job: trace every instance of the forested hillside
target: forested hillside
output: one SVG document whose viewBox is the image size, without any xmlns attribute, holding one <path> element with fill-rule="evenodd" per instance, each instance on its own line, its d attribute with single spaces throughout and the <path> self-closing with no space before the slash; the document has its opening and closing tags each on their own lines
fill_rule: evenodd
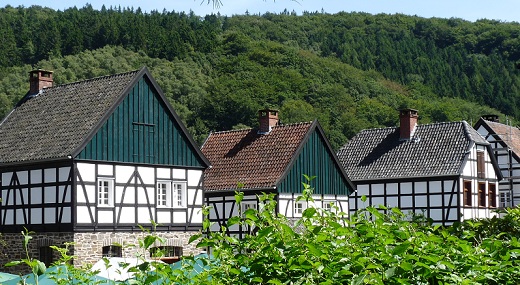
<svg viewBox="0 0 520 285">
<path fill-rule="evenodd" d="M 408 107 L 419 109 L 421 123 L 458 120 L 476 121 L 481 114 L 494 113 L 520 119 L 520 79 L 517 67 L 520 60 L 520 24 L 482 20 L 473 23 L 457 19 L 426 19 L 413 16 L 352 13 L 327 14 L 309 13 L 299 16 L 289 13 L 225 17 L 217 15 L 201 17 L 191 14 L 164 11 L 160 12 L 142 13 L 140 9 L 104 8 L 98 11 L 89 6 L 59 11 L 38 7 L 7 7 L 0 9 L 0 116 L 4 116 L 28 89 L 27 72 L 35 67 L 53 70 L 56 84 L 60 84 L 139 68 L 144 65 L 148 67 L 199 143 L 206 137 L 209 131 L 256 125 L 256 111 L 262 107 L 280 108 L 283 123 L 290 123 L 318 118 L 336 149 L 361 129 L 397 125 L 397 108 Z"/>
</svg>

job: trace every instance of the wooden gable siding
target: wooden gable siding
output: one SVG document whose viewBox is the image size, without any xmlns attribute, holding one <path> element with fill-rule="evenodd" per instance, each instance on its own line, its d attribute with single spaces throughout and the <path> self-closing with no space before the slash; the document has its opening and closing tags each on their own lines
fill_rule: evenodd
<svg viewBox="0 0 520 285">
<path fill-rule="evenodd" d="M 302 193 L 303 187 L 302 182 L 308 183 L 303 175 L 316 176 L 311 182 L 311 186 L 314 187 L 314 194 L 333 195 L 349 195 L 353 190 L 344 178 L 340 169 L 335 162 L 331 153 L 329 152 L 323 139 L 315 129 L 311 134 L 299 154 L 287 173 L 282 179 L 277 188 L 279 193 Z"/>
<path fill-rule="evenodd" d="M 76 158 L 78 159 L 104 161 L 113 161 L 131 163 L 159 164 L 195 167 L 204 167 L 185 134 L 169 112 L 167 107 L 160 99 L 158 94 L 148 80 L 141 78 L 122 101 Z"/>
</svg>

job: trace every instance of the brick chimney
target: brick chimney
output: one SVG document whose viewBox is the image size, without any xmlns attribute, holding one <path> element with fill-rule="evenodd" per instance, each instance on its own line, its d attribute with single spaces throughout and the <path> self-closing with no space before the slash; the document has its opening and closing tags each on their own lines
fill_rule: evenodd
<svg viewBox="0 0 520 285">
<path fill-rule="evenodd" d="M 39 92 L 41 90 L 45 88 L 52 87 L 53 83 L 53 72 L 39 69 L 28 72 L 30 76 L 29 80 L 30 84 L 30 89 L 29 94 L 35 94 Z"/>
<path fill-rule="evenodd" d="M 279 119 L 278 118 L 278 110 L 265 109 L 263 110 L 259 110 L 258 115 L 259 113 L 259 125 L 258 134 L 268 134 L 275 125 L 277 125 Z"/>
<path fill-rule="evenodd" d="M 499 120 L 499 116 L 498 115 L 494 115 L 490 114 L 491 115 L 484 115 L 481 117 L 485 120 L 493 122 L 497 122 L 498 124 Z"/>
<path fill-rule="evenodd" d="M 400 140 L 410 140 L 414 133 L 418 118 L 418 114 L 417 110 L 411 109 L 403 109 L 401 110 L 400 111 Z"/>
</svg>

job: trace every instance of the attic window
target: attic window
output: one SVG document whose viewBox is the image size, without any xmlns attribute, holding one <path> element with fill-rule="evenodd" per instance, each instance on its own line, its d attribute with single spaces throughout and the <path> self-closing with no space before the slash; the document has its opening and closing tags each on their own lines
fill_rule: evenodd
<svg viewBox="0 0 520 285">
<path fill-rule="evenodd" d="M 485 169 L 484 152 L 482 151 L 477 151 L 477 177 L 480 178 L 485 178 Z"/>
</svg>

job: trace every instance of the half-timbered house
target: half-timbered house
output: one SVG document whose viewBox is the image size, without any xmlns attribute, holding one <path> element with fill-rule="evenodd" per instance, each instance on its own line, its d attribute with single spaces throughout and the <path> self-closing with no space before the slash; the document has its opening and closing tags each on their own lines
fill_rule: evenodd
<svg viewBox="0 0 520 285">
<path fill-rule="evenodd" d="M 274 110 L 260 110 L 259 115 L 259 128 L 246 129 L 211 133 L 202 147 L 202 152 L 213 165 L 205 171 L 205 204 L 211 206 L 209 220 L 214 223 L 211 230 L 218 231 L 224 226 L 229 218 L 238 215 L 241 210 L 259 207 L 258 195 L 274 193 L 277 204 L 277 211 L 291 219 L 300 217 L 305 209 L 311 206 L 348 212 L 348 197 L 354 187 L 347 177 L 336 156 L 317 121 L 303 123 L 278 125 L 278 112 Z M 309 182 L 314 189 L 313 196 L 314 202 L 296 201 L 297 197 L 302 195 L 302 182 L 307 182 L 303 174 L 316 177 Z M 229 234 L 241 237 L 250 230 L 234 225 L 227 229 Z M 234 196 L 236 190 L 244 193 L 244 200 L 237 205 Z"/>
<path fill-rule="evenodd" d="M 466 219 L 491 217 L 496 214 L 493 210 L 497 207 L 498 185 L 501 175 L 489 144 L 466 121 L 417 125 L 418 112 L 412 109 L 400 110 L 400 127 L 396 127 L 362 130 L 338 151 L 338 156 L 350 178 L 358 190 L 350 197 L 350 213 L 370 205 L 375 206 L 382 205 L 399 208 L 405 212 L 430 218 L 436 223 L 447 225 Z M 362 201 L 364 195 L 367 201 Z"/>
<path fill-rule="evenodd" d="M 137 248 L 119 246 L 123 244 L 135 244 L 144 234 L 139 226 L 149 229 L 153 228 L 168 241 L 160 246 L 168 255 L 178 256 L 190 251 L 186 246 L 189 237 L 201 229 L 203 217 L 201 211 L 203 203 L 203 171 L 209 164 L 177 115 L 146 67 L 135 71 L 92 79 L 53 87 L 52 72 L 41 70 L 30 71 L 30 91 L 0 123 L 0 176 L 1 180 L 0 229 L 9 246 L 3 250 L 9 260 L 16 260 L 23 251 L 17 246 L 22 244 L 20 232 L 25 229 L 35 232 L 29 249 L 33 257 L 49 262 L 53 259 L 49 246 L 74 241 L 73 252 L 79 262 L 95 262 L 103 256 L 132 256 Z"/>
<path fill-rule="evenodd" d="M 503 208 L 516 207 L 520 204 L 520 129 L 511 125 L 506 121 L 506 124 L 500 123 L 498 116 L 494 115 L 487 115 L 479 119 L 474 128 L 489 142 L 497 160 L 500 169 L 504 179 L 499 182 L 499 207 Z"/>
</svg>

